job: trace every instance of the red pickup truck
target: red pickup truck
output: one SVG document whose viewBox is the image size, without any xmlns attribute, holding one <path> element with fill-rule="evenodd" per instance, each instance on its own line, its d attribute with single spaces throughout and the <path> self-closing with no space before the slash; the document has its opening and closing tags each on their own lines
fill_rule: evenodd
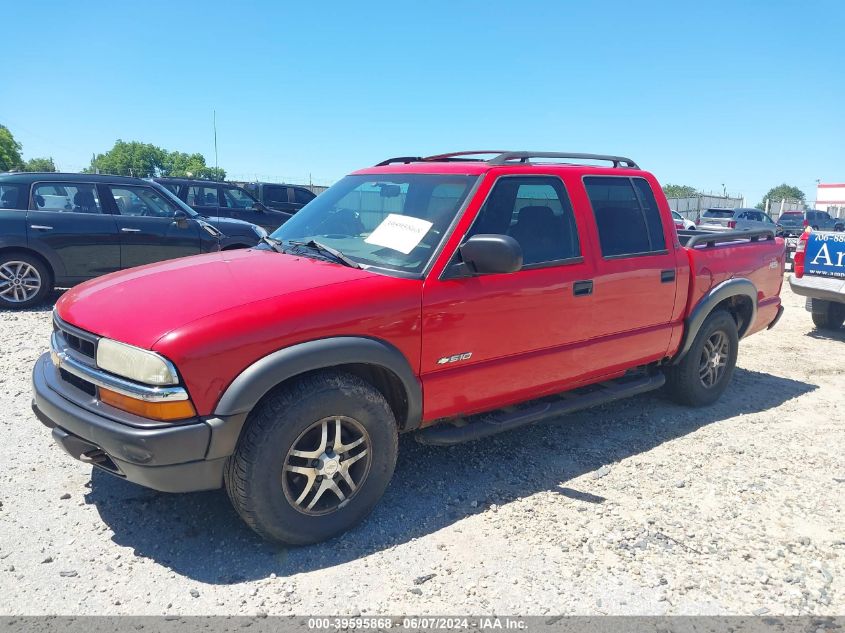
<svg viewBox="0 0 845 633">
<path fill-rule="evenodd" d="M 349 175 L 317 197 L 255 249 L 208 254 L 145 266 L 91 280 L 64 294 L 55 307 L 51 349 L 35 365 L 33 410 L 72 457 L 157 490 L 180 492 L 225 487 L 237 511 L 252 528 L 269 539 L 295 544 L 319 541 L 351 527 L 374 507 L 394 473 L 398 433 L 414 431 L 421 442 L 444 445 L 481 438 L 581 408 L 662 387 L 679 402 L 705 406 L 720 397 L 732 377 L 740 338 L 773 326 L 780 316 L 785 244 L 768 230 L 723 233 L 677 232 L 658 181 L 627 158 L 599 155 L 520 152 L 467 152 L 427 157 L 400 157 Z"/>
</svg>

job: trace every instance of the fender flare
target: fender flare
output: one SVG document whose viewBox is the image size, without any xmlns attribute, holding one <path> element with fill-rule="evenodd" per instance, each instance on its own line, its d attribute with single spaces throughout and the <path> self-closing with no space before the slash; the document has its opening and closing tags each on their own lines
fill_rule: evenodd
<svg viewBox="0 0 845 633">
<path fill-rule="evenodd" d="M 214 415 L 221 417 L 248 413 L 267 393 L 281 382 L 306 372 L 342 365 L 357 364 L 374 365 L 389 371 L 398 378 L 404 389 L 407 406 L 407 414 L 404 420 L 397 420 L 401 429 L 408 430 L 417 428 L 421 422 L 423 401 L 421 384 L 404 355 L 395 347 L 384 341 L 362 337 L 345 336 L 314 340 L 283 348 L 260 359 L 242 371 L 226 389 L 217 404 Z"/>
<path fill-rule="evenodd" d="M 706 319 L 712 312 L 718 304 L 735 296 L 746 296 L 751 302 L 751 317 L 739 333 L 739 338 L 743 337 L 748 328 L 756 321 L 757 307 L 757 289 L 750 280 L 743 278 L 734 278 L 725 281 L 712 288 L 698 303 L 685 320 L 685 333 L 678 351 L 673 359 L 671 364 L 678 364 L 688 352 L 695 338 Z"/>
</svg>

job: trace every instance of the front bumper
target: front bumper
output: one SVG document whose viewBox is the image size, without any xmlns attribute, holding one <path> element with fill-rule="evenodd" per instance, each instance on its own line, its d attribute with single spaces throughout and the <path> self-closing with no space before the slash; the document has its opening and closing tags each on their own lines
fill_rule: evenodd
<svg viewBox="0 0 845 633">
<path fill-rule="evenodd" d="M 813 275 L 805 275 L 800 278 L 796 278 L 794 274 L 789 277 L 790 288 L 793 292 L 799 295 L 816 299 L 841 303 L 845 303 L 845 278 L 831 277 L 825 277 Z"/>
<path fill-rule="evenodd" d="M 222 487 L 224 462 L 235 445 L 230 439 L 233 423 L 242 423 L 241 419 L 234 421 L 193 419 L 180 424 L 140 425 L 141 419 L 108 406 L 62 379 L 49 354 L 43 354 L 36 363 L 33 372 L 33 410 L 40 421 L 53 430 L 53 437 L 61 447 L 73 457 L 143 486 L 166 492 L 183 492 L 214 489 Z M 223 448 L 221 441 L 223 435 L 227 440 Z"/>
</svg>

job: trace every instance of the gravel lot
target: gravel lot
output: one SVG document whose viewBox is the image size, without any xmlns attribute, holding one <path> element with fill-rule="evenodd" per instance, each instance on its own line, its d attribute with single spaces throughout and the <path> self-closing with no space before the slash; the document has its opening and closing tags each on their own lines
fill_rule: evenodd
<svg viewBox="0 0 845 633">
<path fill-rule="evenodd" d="M 450 449 L 423 447 L 403 437 L 397 472 L 385 498 L 365 524 L 339 538 L 314 547 L 283 549 L 263 543 L 237 519 L 223 492 L 182 495 L 159 494 L 109 476 L 66 457 L 30 411 L 29 370 L 46 347 L 50 328 L 50 307 L 28 312 L 0 312 L 0 431 L 4 448 L 0 476 L 0 614 L 510 614 L 842 614 L 845 610 L 845 353 L 845 332 L 831 335 L 815 332 L 801 300 L 783 288 L 787 312 L 777 328 L 743 341 L 734 382 L 719 404 L 695 411 L 669 403 L 659 393 L 617 403 L 478 443 Z"/>
</svg>

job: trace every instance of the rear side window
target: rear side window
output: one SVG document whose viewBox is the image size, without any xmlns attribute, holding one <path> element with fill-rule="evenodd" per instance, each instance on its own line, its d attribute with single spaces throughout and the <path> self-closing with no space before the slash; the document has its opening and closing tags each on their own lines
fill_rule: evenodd
<svg viewBox="0 0 845 633">
<path fill-rule="evenodd" d="M 467 237 L 477 234 L 507 234 L 517 240 L 523 250 L 523 266 L 546 264 L 580 257 L 580 249 L 576 225 L 569 198 L 561 180 L 553 177 L 502 177 L 496 182 Z"/>
<path fill-rule="evenodd" d="M 5 209 L 26 209 L 26 194 L 27 186 L 22 184 L 0 184 L 0 208 Z"/>
<path fill-rule="evenodd" d="M 186 202 L 190 206 L 219 206 L 217 187 L 191 186 L 188 191 Z"/>
<path fill-rule="evenodd" d="M 647 181 L 641 178 L 631 178 L 596 176 L 584 178 L 584 184 L 591 202 L 599 233 L 600 243 L 603 257 L 616 257 L 666 251 L 662 222 L 655 198 Z"/>
<path fill-rule="evenodd" d="M 31 209 L 36 211 L 96 214 L 102 213 L 102 207 L 98 194 L 96 186 L 92 184 L 68 183 L 41 183 L 34 186 L 33 191 Z"/>
<path fill-rule="evenodd" d="M 265 186 L 263 191 L 264 199 L 264 203 L 269 205 L 280 204 L 288 204 L 288 198 L 287 187 L 279 186 Z"/>
</svg>

